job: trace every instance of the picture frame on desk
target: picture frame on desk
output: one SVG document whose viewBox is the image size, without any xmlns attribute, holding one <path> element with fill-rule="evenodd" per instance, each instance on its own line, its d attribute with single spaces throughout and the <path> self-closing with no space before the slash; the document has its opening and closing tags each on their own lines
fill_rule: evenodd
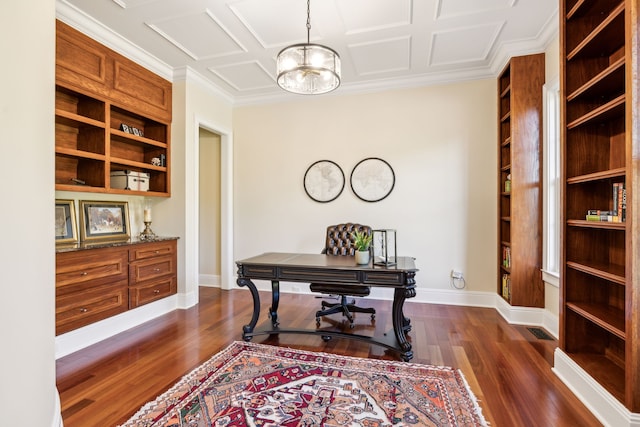
<svg viewBox="0 0 640 427">
<path fill-rule="evenodd" d="M 77 226 L 74 200 L 65 200 L 57 199 L 55 206 L 55 235 L 56 245 L 73 245 L 78 243 Z"/>
<path fill-rule="evenodd" d="M 81 240 L 84 242 L 117 241 L 124 241 L 130 239 L 130 226 L 129 219 L 128 202 L 88 201 L 80 201 L 81 219 Z"/>
</svg>

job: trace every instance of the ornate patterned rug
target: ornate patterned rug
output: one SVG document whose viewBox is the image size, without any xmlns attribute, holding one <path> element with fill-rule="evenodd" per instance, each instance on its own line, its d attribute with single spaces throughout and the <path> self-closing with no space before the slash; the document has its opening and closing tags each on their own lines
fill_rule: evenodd
<svg viewBox="0 0 640 427">
<path fill-rule="evenodd" d="M 487 426 L 479 407 L 460 371 L 452 368 L 318 353 L 245 342 L 234 343 L 188 374 L 161 396 L 144 406 L 122 426 L 152 427 L 256 426 L 267 427 L 286 426 L 349 426 L 372 427 L 407 426 Z"/>
</svg>

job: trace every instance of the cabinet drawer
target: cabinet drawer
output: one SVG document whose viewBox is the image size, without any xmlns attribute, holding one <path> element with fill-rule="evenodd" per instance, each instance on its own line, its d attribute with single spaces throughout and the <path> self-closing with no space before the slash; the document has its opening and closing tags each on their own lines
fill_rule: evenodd
<svg viewBox="0 0 640 427">
<path fill-rule="evenodd" d="M 177 287 L 175 276 L 164 279 L 148 282 L 144 284 L 136 286 L 131 286 L 129 289 L 129 308 L 132 309 L 140 306 L 166 297 L 177 293 Z"/>
<path fill-rule="evenodd" d="M 126 280 L 111 284 L 89 289 L 85 291 L 73 293 L 56 297 L 56 335 L 64 333 L 126 311 L 128 309 L 127 292 L 128 292 Z"/>
<path fill-rule="evenodd" d="M 176 253 L 176 240 L 168 241 L 152 243 L 138 244 L 130 248 L 129 253 L 129 260 L 134 261 L 146 259 L 166 255 L 172 255 Z"/>
<path fill-rule="evenodd" d="M 158 278 L 169 275 L 176 275 L 176 256 L 165 256 L 150 259 L 148 260 L 131 263 L 129 269 L 129 285 L 135 285 L 141 282 Z"/>
<path fill-rule="evenodd" d="M 86 250 L 71 252 L 56 253 L 56 288 L 69 288 L 64 291 L 69 292 L 80 289 L 86 284 L 91 283 L 92 287 L 124 279 L 126 280 L 128 276 L 128 249 L 115 249 L 109 248 L 107 249 Z"/>
</svg>

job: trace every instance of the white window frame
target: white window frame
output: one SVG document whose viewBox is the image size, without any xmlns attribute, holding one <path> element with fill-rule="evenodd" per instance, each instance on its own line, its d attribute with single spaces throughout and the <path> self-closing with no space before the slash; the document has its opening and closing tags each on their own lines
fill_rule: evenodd
<svg viewBox="0 0 640 427">
<path fill-rule="evenodd" d="M 559 288 L 560 246 L 560 235 L 561 231 L 560 224 L 560 103 L 559 80 L 557 76 L 543 86 L 543 214 L 543 265 L 542 272 L 544 281 Z"/>
</svg>

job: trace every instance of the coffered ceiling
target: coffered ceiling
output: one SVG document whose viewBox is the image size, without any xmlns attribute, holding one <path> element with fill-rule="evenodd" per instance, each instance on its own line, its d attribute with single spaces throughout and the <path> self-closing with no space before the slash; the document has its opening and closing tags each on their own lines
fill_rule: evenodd
<svg viewBox="0 0 640 427">
<path fill-rule="evenodd" d="M 311 0 L 311 41 L 331 47 L 340 54 L 342 61 L 342 84 L 333 94 L 416 86 L 497 76 L 510 56 L 541 52 L 557 32 L 557 0 Z M 164 76 L 172 80 L 182 73 L 192 73 L 234 103 L 242 104 L 303 96 L 285 93 L 275 83 L 276 55 L 288 45 L 306 41 L 306 0 L 57 0 L 57 13 L 59 18 L 122 53 L 132 55 L 129 44 L 152 59 L 141 62 L 161 64 Z"/>
</svg>

